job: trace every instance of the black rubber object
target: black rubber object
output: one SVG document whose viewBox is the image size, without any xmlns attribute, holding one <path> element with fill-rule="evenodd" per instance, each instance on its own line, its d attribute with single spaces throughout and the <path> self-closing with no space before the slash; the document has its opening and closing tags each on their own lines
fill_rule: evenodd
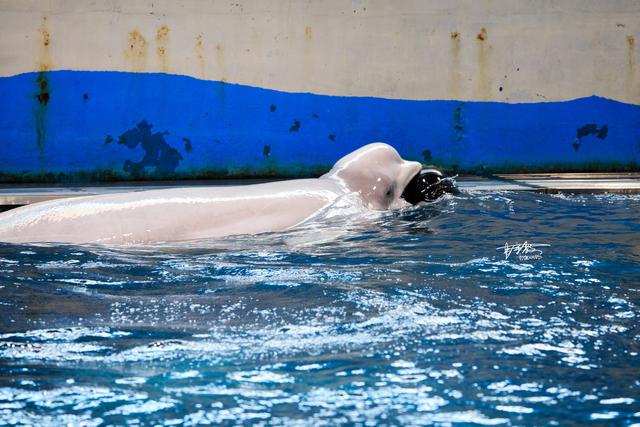
<svg viewBox="0 0 640 427">
<path fill-rule="evenodd" d="M 424 201 L 429 202 L 437 199 L 446 193 L 455 193 L 457 190 L 453 179 L 447 178 L 439 171 L 435 169 L 423 169 L 409 182 L 401 196 L 405 200 L 414 205 Z"/>
</svg>

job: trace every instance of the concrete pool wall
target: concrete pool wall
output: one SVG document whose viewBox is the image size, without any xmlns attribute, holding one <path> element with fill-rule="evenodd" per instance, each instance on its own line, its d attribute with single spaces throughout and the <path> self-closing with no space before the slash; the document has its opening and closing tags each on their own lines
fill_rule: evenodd
<svg viewBox="0 0 640 427">
<path fill-rule="evenodd" d="M 636 1 L 352 1 L 303 2 L 299 1 L 98 1 L 0 1 L 0 182 L 149 179 L 310 176 L 325 172 L 339 157 L 368 142 L 383 141 L 395 146 L 404 157 L 463 173 L 639 170 L 640 161 L 640 4 Z"/>
</svg>

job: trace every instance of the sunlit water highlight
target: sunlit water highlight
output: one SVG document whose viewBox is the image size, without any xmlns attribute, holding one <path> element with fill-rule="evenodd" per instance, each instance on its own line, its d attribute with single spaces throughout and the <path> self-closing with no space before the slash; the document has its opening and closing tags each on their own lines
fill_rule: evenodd
<svg viewBox="0 0 640 427">
<path fill-rule="evenodd" d="M 600 195 L 553 196 L 528 193 L 481 193 L 447 197 L 432 205 L 376 215 L 334 215 L 291 232 L 138 248 L 113 248 L 78 246 L 24 246 L 0 244 L 0 425 L 118 425 L 138 422 L 143 425 L 263 424 L 276 425 L 399 424 L 426 425 L 632 425 L 640 422 L 640 196 Z M 547 244 L 540 259 L 521 261 L 514 253 L 507 260 L 498 246 L 523 242 Z"/>
</svg>

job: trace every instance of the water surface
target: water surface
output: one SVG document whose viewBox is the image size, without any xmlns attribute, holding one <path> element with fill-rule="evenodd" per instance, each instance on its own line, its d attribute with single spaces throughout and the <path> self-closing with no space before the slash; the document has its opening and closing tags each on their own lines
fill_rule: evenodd
<svg viewBox="0 0 640 427">
<path fill-rule="evenodd" d="M 376 215 L 337 214 L 290 232 L 133 248 L 45 245 L 32 246 L 0 244 L 0 424 L 72 425 L 189 425 L 251 423 L 275 425 L 400 424 L 424 425 L 630 425 L 640 423 L 640 196 L 602 195 L 543 195 L 531 193 L 478 193 L 445 198 L 432 205 Z M 513 252 L 507 260 L 500 246 L 525 242 L 550 245 L 541 248 L 540 259 L 521 259 Z"/>
</svg>

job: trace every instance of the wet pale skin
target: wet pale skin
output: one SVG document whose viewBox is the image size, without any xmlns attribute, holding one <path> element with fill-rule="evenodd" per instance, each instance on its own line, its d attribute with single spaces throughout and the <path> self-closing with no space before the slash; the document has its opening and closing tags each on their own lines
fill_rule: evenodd
<svg viewBox="0 0 640 427">
<path fill-rule="evenodd" d="M 307 221 L 342 197 L 356 194 L 365 206 L 371 209 L 399 208 L 409 204 L 399 197 L 409 181 L 421 168 L 420 163 L 404 161 L 391 146 L 380 143 L 367 145 L 339 160 L 330 172 L 317 179 L 304 179 L 243 186 L 178 188 L 75 198 L 44 202 L 12 210 L 0 215 L 0 242 L 48 242 L 130 244 L 197 239 L 285 230 Z"/>
</svg>

